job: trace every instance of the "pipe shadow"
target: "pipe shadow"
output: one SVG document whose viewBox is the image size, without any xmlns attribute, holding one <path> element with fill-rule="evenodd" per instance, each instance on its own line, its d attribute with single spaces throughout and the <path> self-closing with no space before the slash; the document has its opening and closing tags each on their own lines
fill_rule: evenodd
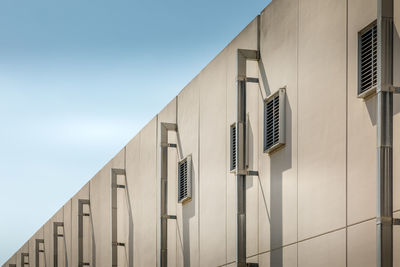
<svg viewBox="0 0 400 267">
<path fill-rule="evenodd" d="M 285 138 L 286 142 L 285 146 L 279 150 L 270 154 L 270 226 L 270 245 L 271 249 L 270 262 L 270 266 L 279 267 L 283 267 L 283 211 L 283 172 L 292 168 L 292 110 L 287 97 L 285 98 L 286 104 L 286 134 Z"/>
<path fill-rule="evenodd" d="M 130 196 L 128 183 L 127 179 L 127 175 L 125 175 L 125 181 L 126 191 L 125 189 L 126 194 L 128 213 L 129 226 L 128 247 L 128 252 L 126 246 L 125 249 L 125 254 L 128 253 L 128 256 L 126 256 L 128 264 L 129 267 L 133 267 L 133 263 L 134 245 L 134 235 L 133 237 L 134 230 L 133 217 L 131 205 L 131 201 Z"/>
<path fill-rule="evenodd" d="M 264 64 L 262 58 L 260 58 L 259 62 L 258 60 L 259 71 L 261 79 L 261 80 L 263 87 L 260 83 L 259 89 L 260 87 L 260 93 L 263 98 L 264 99 L 271 94 L 271 92 L 265 69 Z M 261 88 L 262 87 L 264 88 L 264 93 Z"/>
<path fill-rule="evenodd" d="M 92 209 L 91 205 L 87 205 L 89 206 L 89 210 L 90 216 L 89 216 L 91 231 L 91 245 L 92 251 L 91 255 L 92 261 L 92 266 L 95 267 L 96 267 L 96 242 L 94 232 L 94 226 L 92 213 Z"/>
<path fill-rule="evenodd" d="M 64 234 L 63 238 L 64 252 L 64 259 L 65 265 L 63 266 L 68 267 L 68 255 L 67 248 L 66 239 L 65 226 L 62 227 L 63 231 L 63 236 Z"/>
<path fill-rule="evenodd" d="M 377 98 L 376 94 L 366 98 L 364 101 L 369 114 L 370 121 L 373 126 L 376 126 L 377 122 Z M 397 62 L 400 62 L 400 49 L 394 49 L 393 52 L 393 82 L 395 86 L 400 86 L 400 75 L 395 75 L 399 72 L 400 66 Z M 394 105 L 393 106 L 393 115 L 400 113 L 400 96 L 394 93 L 393 98 Z M 394 24 L 393 35 L 393 47 L 395 48 L 400 46 L 400 41 L 399 32 Z"/>
<path fill-rule="evenodd" d="M 183 235 L 183 249 L 182 247 L 183 254 L 184 266 L 186 267 L 190 266 L 190 260 L 191 256 L 190 251 L 191 251 L 190 246 L 191 245 L 190 238 L 190 219 L 194 217 L 195 216 L 196 200 L 196 183 L 195 185 L 196 174 L 194 168 L 192 168 L 192 195 L 191 200 L 183 204 L 182 205 L 182 213 Z M 193 167 L 193 163 L 192 161 L 192 165 Z"/>
</svg>

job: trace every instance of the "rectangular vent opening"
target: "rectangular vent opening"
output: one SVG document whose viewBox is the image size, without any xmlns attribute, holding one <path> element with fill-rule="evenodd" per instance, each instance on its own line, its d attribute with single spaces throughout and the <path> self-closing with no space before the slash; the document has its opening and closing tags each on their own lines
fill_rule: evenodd
<svg viewBox="0 0 400 267">
<path fill-rule="evenodd" d="M 188 156 L 182 160 L 178 163 L 178 202 L 181 203 L 185 202 L 190 199 L 191 199 L 191 193 L 192 187 L 191 189 L 192 179 L 192 163 L 191 156 Z"/>
<path fill-rule="evenodd" d="M 264 153 L 271 153 L 285 144 L 285 89 L 281 88 L 277 92 L 266 99 L 264 103 Z"/>
<path fill-rule="evenodd" d="M 235 123 L 230 126 L 230 171 L 234 171 L 236 169 L 237 157 L 237 138 L 236 123 Z"/>
<path fill-rule="evenodd" d="M 375 21 L 364 29 L 359 32 L 359 53 L 358 63 L 359 67 L 358 84 L 358 93 L 359 97 L 365 97 L 375 92 L 377 84 L 377 25 Z"/>
</svg>

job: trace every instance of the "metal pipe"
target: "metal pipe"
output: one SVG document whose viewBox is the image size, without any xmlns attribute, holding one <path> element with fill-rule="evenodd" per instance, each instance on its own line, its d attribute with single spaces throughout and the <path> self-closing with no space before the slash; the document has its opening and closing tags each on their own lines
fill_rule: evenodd
<svg viewBox="0 0 400 267">
<path fill-rule="evenodd" d="M 237 267 L 246 267 L 246 191 L 246 176 L 247 174 L 246 161 L 246 88 L 247 77 L 246 76 L 246 64 L 247 60 L 259 60 L 259 52 L 256 50 L 250 50 L 238 49 L 237 58 L 237 109 L 236 142 L 237 151 L 236 168 L 237 194 L 237 225 L 236 229 L 237 243 L 236 250 L 237 248 Z"/>
<path fill-rule="evenodd" d="M 377 51 L 378 55 L 377 62 L 377 159 L 377 255 L 377 267 L 393 267 L 393 220 L 392 216 L 393 210 L 393 90 L 393 0 L 378 0 L 377 31 L 378 29 L 378 44 Z"/>
<path fill-rule="evenodd" d="M 167 231 L 168 209 L 168 146 L 168 131 L 172 130 L 173 131 L 177 131 L 177 125 L 170 123 L 161 123 L 160 136 L 161 153 L 160 157 L 161 167 L 161 176 L 160 209 L 161 230 L 160 235 L 161 240 L 160 257 L 160 267 L 167 267 L 167 253 L 168 255 L 167 246 Z"/>
</svg>

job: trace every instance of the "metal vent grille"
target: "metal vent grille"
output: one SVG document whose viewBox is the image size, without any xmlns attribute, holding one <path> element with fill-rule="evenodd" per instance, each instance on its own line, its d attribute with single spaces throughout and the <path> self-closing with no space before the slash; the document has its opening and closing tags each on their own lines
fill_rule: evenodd
<svg viewBox="0 0 400 267">
<path fill-rule="evenodd" d="M 178 163 L 178 202 L 181 203 L 186 201 L 190 199 L 191 198 L 191 194 L 192 172 L 192 167 L 191 156 L 187 156 L 187 157 Z"/>
<path fill-rule="evenodd" d="M 236 169 L 237 155 L 237 137 L 236 128 L 236 124 L 232 124 L 230 128 L 230 153 L 231 157 L 230 160 L 230 171 L 232 171 Z"/>
<path fill-rule="evenodd" d="M 284 133 L 285 126 L 284 122 L 285 116 L 285 89 L 282 88 L 277 92 L 269 97 L 264 103 L 264 152 L 269 153 L 284 145 Z"/>
<path fill-rule="evenodd" d="M 376 22 L 374 22 L 359 33 L 359 84 L 358 93 L 360 97 L 366 96 L 370 90 L 376 87 L 377 83 L 377 27 Z"/>
</svg>

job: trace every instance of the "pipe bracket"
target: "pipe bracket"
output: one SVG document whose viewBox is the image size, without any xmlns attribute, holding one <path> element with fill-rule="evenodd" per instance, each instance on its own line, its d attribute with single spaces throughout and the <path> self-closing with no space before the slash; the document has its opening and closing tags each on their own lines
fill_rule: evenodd
<svg viewBox="0 0 400 267">
<path fill-rule="evenodd" d="M 393 218 L 391 217 L 384 216 L 386 217 L 377 217 L 376 222 L 377 225 L 392 225 L 393 223 Z"/>
<path fill-rule="evenodd" d="M 163 215 L 162 218 L 167 219 L 177 219 L 177 216 L 175 215 Z"/>
</svg>

